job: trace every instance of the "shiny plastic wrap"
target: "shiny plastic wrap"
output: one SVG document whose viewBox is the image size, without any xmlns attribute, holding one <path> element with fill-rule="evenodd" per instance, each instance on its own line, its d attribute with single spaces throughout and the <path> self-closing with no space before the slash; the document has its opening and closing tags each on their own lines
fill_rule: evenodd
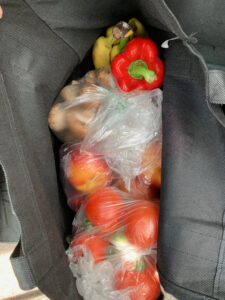
<svg viewBox="0 0 225 300">
<path fill-rule="evenodd" d="M 160 285 L 155 264 L 158 229 L 159 205 L 159 201 L 139 200 L 132 198 L 129 194 L 114 187 L 104 187 L 86 197 L 76 215 L 73 223 L 74 231 L 71 243 L 67 252 L 70 263 L 70 267 L 77 280 L 77 287 L 80 294 L 87 300 L 107 299 L 112 300 L 134 300 L 138 299 L 149 300 L 156 300 L 160 294 Z"/>
<path fill-rule="evenodd" d="M 61 180 L 67 199 L 68 204 L 76 213 L 73 223 L 72 238 L 67 253 L 71 269 L 76 279 L 78 292 L 86 300 L 156 300 L 160 294 L 160 286 L 156 263 L 160 189 L 161 185 L 161 114 L 162 92 L 159 88 L 152 91 L 134 91 L 130 93 L 124 93 L 119 90 L 109 72 L 105 70 L 90 71 L 83 79 L 73 83 L 62 90 L 53 107 L 53 117 L 55 108 L 64 113 L 55 124 L 50 112 L 49 125 L 53 129 L 54 125 L 62 125 L 60 130 L 55 132 L 62 140 L 67 142 L 61 147 L 60 156 Z"/>
<path fill-rule="evenodd" d="M 104 70 L 89 71 L 84 78 L 78 81 L 73 82 L 62 90 L 55 102 L 49 114 L 49 126 L 63 142 L 74 143 L 81 142 L 81 152 L 88 152 L 103 156 L 111 170 L 118 174 L 124 181 L 127 189 L 130 189 L 131 181 L 137 176 L 144 172 L 150 164 L 142 163 L 142 157 L 144 154 L 147 146 L 151 147 L 151 142 L 155 143 L 155 139 L 161 135 L 161 114 L 162 92 L 159 88 L 152 91 L 135 91 L 128 93 L 121 92 L 117 86 L 113 78 L 111 73 L 103 69 Z M 152 176 L 146 176 L 145 180 L 149 182 Z"/>
<path fill-rule="evenodd" d="M 142 153 L 141 170 L 141 174 L 140 176 L 145 183 L 150 185 L 151 184 L 157 188 L 161 188 L 161 168 L 162 146 L 161 135 L 159 135 L 154 139 L 147 145 L 146 145 L 143 155 Z"/>
<path fill-rule="evenodd" d="M 161 114 L 162 92 L 159 88 L 152 91 L 136 91 L 129 93 L 122 93 L 117 90 L 108 91 L 108 97 L 101 105 L 91 125 L 88 129 L 85 137 L 81 145 L 81 151 L 91 151 L 104 156 L 110 168 L 122 177 L 125 182 L 127 188 L 130 189 L 131 180 L 142 172 L 142 156 L 146 148 L 161 132 Z"/>
<path fill-rule="evenodd" d="M 61 148 L 60 153 L 61 179 L 65 193 L 67 197 L 68 203 L 71 208 L 75 206 L 79 207 L 82 201 L 84 195 L 94 192 L 111 183 L 113 177 L 112 172 L 109 168 L 103 156 L 98 155 L 88 152 L 90 153 L 80 152 L 80 144 L 64 144 Z"/>
<path fill-rule="evenodd" d="M 82 140 L 85 136 L 88 128 L 95 116 L 102 102 L 106 96 L 105 90 L 115 87 L 115 83 L 111 74 L 108 70 L 104 69 L 90 71 L 82 78 L 76 81 L 74 80 L 68 85 L 63 88 L 56 99 L 50 111 L 48 120 L 49 126 L 60 140 L 67 143 L 78 142 Z"/>
</svg>

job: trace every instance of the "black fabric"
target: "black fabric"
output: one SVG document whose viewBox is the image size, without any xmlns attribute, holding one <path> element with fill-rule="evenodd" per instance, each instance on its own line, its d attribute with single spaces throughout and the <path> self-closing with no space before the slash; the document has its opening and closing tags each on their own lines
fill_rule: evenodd
<svg viewBox="0 0 225 300">
<path fill-rule="evenodd" d="M 7 189 L 7 185 L 5 175 L 1 165 L 0 166 L 0 242 L 18 242 L 20 235 L 20 228 L 16 215 L 13 213 Z"/>
<path fill-rule="evenodd" d="M 25 265 L 26 273 L 21 270 L 17 274 L 23 289 L 35 284 L 52 300 L 80 299 L 76 289 L 75 281 L 69 269 L 65 253 L 65 236 L 71 226 L 71 214 L 66 207 L 66 201 L 61 191 L 57 176 L 58 152 L 58 144 L 52 137 L 48 127 L 47 118 L 52 102 L 71 74 L 89 50 L 93 42 L 104 27 L 123 18 L 133 17 L 136 12 L 145 22 L 148 28 L 153 25 L 178 36 L 186 42 L 190 41 L 162 0 L 122 1 L 105 1 L 5 0 L 1 2 L 5 14 L 0 23 L 0 125 L 1 142 L 0 147 L 0 161 L 6 175 L 10 199 L 21 226 L 21 250 L 12 257 L 20 265 Z M 222 242 L 224 190 L 224 130 L 209 110 L 205 101 L 207 77 L 200 65 L 199 60 L 180 42 L 172 42 L 170 49 L 165 51 L 166 72 L 164 88 L 163 123 L 164 137 L 163 146 L 163 182 L 161 208 L 159 242 L 159 269 L 166 289 L 170 290 L 168 282 L 172 282 L 174 295 L 177 287 L 185 288 L 184 298 L 189 290 L 218 299 L 224 299 L 225 276 L 224 259 L 224 242 Z M 27 285 L 24 281 L 28 274 Z"/>
<path fill-rule="evenodd" d="M 225 187 L 224 181 L 225 173 L 224 155 L 225 151 L 225 129 L 211 114 L 206 104 L 206 96 L 205 83 L 206 77 L 198 59 L 180 42 L 176 42 L 165 52 L 165 70 L 163 112 L 163 179 L 158 250 L 158 262 L 159 270 L 165 278 L 181 287 L 209 296 L 221 299 L 225 298 L 223 287 L 224 282 L 221 276 L 215 281 L 216 275 L 224 273 L 224 259 L 218 261 L 218 257 L 224 254 L 222 238 L 223 234 L 223 223 Z"/>
<path fill-rule="evenodd" d="M 187 34 L 195 33 L 195 35 L 198 40 L 197 48 L 205 58 L 206 62 L 225 66 L 225 57 L 224 53 L 225 43 L 225 37 L 224 33 L 225 27 L 225 20 L 224 16 L 225 10 L 225 4 L 224 0 L 188 0 L 190 1 L 182 0 L 165 0 L 165 1 L 176 16 L 182 27 Z"/>
<path fill-rule="evenodd" d="M 29 260 L 25 257 L 24 257 L 21 246 L 21 242 L 19 242 L 11 255 L 10 259 L 11 259 L 12 266 L 16 276 L 19 278 L 20 278 L 20 285 L 21 289 L 26 290 L 33 289 L 35 286 L 36 288 L 36 283 L 34 279 L 28 261 Z"/>
<path fill-rule="evenodd" d="M 216 298 L 214 298 L 205 296 L 205 295 L 198 293 L 200 292 L 195 293 L 189 290 L 182 287 L 178 286 L 173 282 L 169 281 L 159 272 L 161 285 L 165 287 L 166 287 L 167 292 L 171 294 L 179 300 L 211 300 Z M 167 300 L 167 298 L 164 299 Z"/>
<path fill-rule="evenodd" d="M 102 30 L 102 28 L 115 23 L 123 17 L 126 6 L 126 1 L 115 0 L 113 1 L 92 1 L 90 0 L 86 1 L 78 0 L 74 2 L 73 0 L 56 0 L 52 1 L 32 0 L 27 0 L 25 1 L 42 20 L 60 37 L 73 49 L 77 52 L 81 60 L 83 59 L 87 51 L 93 44 L 96 38 Z"/>
<path fill-rule="evenodd" d="M 78 55 L 47 27 L 31 10 L 23 1 L 8 1 L 1 1 L 4 11 L 4 17 L 0 23 L 0 69 L 2 73 L 0 80 L 0 119 L 1 127 L 0 159 L 7 177 L 9 192 L 13 207 L 20 222 L 23 254 L 35 282 L 41 290 L 54 299 L 79 299 L 74 280 L 68 266 L 64 248 L 65 222 L 66 214 L 61 202 L 66 200 L 59 197 L 51 137 L 47 122 L 48 112 L 54 99 L 61 87 L 65 82 L 78 60 Z"/>
</svg>

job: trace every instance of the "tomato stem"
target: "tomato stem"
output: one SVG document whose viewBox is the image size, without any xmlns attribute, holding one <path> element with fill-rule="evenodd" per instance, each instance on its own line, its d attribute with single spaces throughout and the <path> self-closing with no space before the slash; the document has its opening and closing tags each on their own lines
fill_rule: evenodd
<svg viewBox="0 0 225 300">
<path fill-rule="evenodd" d="M 136 262 L 136 264 L 134 270 L 135 271 L 139 272 L 143 272 L 147 266 L 147 264 L 141 256 Z"/>
</svg>

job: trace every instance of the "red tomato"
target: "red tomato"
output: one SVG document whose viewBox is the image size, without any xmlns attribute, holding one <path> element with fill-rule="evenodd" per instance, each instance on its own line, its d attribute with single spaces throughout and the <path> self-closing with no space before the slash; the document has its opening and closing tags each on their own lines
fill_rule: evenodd
<svg viewBox="0 0 225 300">
<path fill-rule="evenodd" d="M 128 241 L 137 247 L 141 250 L 146 250 L 157 243 L 158 231 L 159 207 L 156 203 L 150 202 L 146 200 L 140 200 L 128 207 L 127 211 L 126 211 L 124 219 L 125 229 L 124 228 L 125 236 Z"/>
<path fill-rule="evenodd" d="M 160 200 L 160 189 L 156 187 L 157 186 L 151 184 L 148 189 L 148 199 L 151 200 Z"/>
<path fill-rule="evenodd" d="M 104 238 L 97 234 L 89 234 L 83 233 L 74 237 L 74 238 L 71 243 L 70 247 L 72 248 L 79 245 L 84 245 L 91 253 L 94 259 L 95 264 L 99 263 L 105 259 L 105 252 L 108 245 L 108 243 Z M 83 255 L 82 250 L 75 250 L 73 254 L 76 259 Z"/>
<path fill-rule="evenodd" d="M 144 153 L 142 157 L 142 166 L 143 172 L 141 175 L 142 179 L 148 184 L 152 184 L 159 188 L 161 187 L 161 161 L 162 149 L 162 145 L 160 141 L 156 141 L 154 142 L 153 142 L 146 148 Z"/>
<path fill-rule="evenodd" d="M 68 158 L 65 164 L 65 172 L 68 179 L 71 185 L 79 191 L 86 193 L 91 193 L 101 188 L 107 184 L 111 179 L 111 171 L 107 165 L 103 157 L 95 155 L 91 153 L 80 153 L 80 147 L 76 145 L 71 151 L 68 156 Z"/>
<path fill-rule="evenodd" d="M 117 229 L 121 225 L 120 222 L 123 212 L 124 206 L 124 202 L 122 197 L 118 191 L 112 188 L 108 187 L 109 188 L 104 188 L 88 196 L 87 201 L 85 208 L 86 215 L 91 222 L 92 222 L 94 226 L 97 226 L 99 231 L 103 233 L 111 233 Z"/>
<path fill-rule="evenodd" d="M 117 290 L 120 290 L 130 288 L 131 290 L 129 294 L 131 300 L 157 300 L 160 295 L 160 285 L 159 278 L 155 264 L 149 262 L 143 271 L 128 270 L 128 269 L 121 270 L 115 274 L 114 281 L 114 285 Z"/>
<path fill-rule="evenodd" d="M 153 174 L 152 173 L 151 184 L 153 185 L 160 189 L 161 187 L 161 167 L 157 167 L 156 169 L 155 167 Z"/>
<path fill-rule="evenodd" d="M 132 198 L 137 199 L 144 199 L 148 200 L 149 198 L 149 193 L 148 188 L 149 190 L 149 185 L 145 184 L 141 177 L 137 177 L 133 179 L 132 178 L 130 185 L 130 191 L 129 191 L 126 189 L 125 184 L 123 180 L 119 180 L 116 184 L 117 187 L 122 191 L 129 194 Z"/>
<path fill-rule="evenodd" d="M 75 197 L 71 197 L 68 201 L 68 205 L 73 211 L 77 212 L 77 211 L 81 206 L 81 205 L 85 198 L 85 196 L 73 196 Z"/>
</svg>

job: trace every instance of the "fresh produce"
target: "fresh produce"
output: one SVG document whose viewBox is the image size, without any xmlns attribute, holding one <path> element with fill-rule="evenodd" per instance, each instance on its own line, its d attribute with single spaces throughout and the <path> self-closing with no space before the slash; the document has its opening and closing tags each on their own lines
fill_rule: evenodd
<svg viewBox="0 0 225 300">
<path fill-rule="evenodd" d="M 98 157 L 93 154 L 89 153 L 80 153 L 80 146 L 75 146 L 68 154 L 66 157 L 65 166 L 65 173 L 67 178 L 73 187 L 80 191 L 84 193 L 90 193 L 95 191 L 101 188 L 108 183 L 111 179 L 111 172 L 106 163 L 103 157 Z"/>
<path fill-rule="evenodd" d="M 117 290 L 130 289 L 129 295 L 131 300 L 157 300 L 160 295 L 160 284 L 158 275 L 155 264 L 153 262 L 147 261 L 143 266 L 142 270 L 135 270 L 137 269 L 130 270 L 124 267 L 123 269 L 118 271 L 115 275 L 114 280 L 114 285 Z"/>
<path fill-rule="evenodd" d="M 74 142 L 83 140 L 91 123 L 94 119 L 102 101 L 102 98 L 98 91 L 98 86 L 102 86 L 107 88 L 111 88 L 111 73 L 105 69 L 99 69 L 97 70 L 93 70 L 88 72 L 85 77 L 77 81 L 73 80 L 71 84 L 64 87 L 58 96 L 49 114 L 48 120 L 49 126 L 55 133 L 58 137 L 58 138 L 64 142 Z"/>
<path fill-rule="evenodd" d="M 124 48 L 128 41 L 134 37 L 148 37 L 148 34 L 142 23 L 135 18 L 131 18 L 127 23 L 123 21 L 119 22 L 114 26 L 109 27 L 106 31 L 106 36 L 100 36 L 95 42 L 92 52 L 92 56 L 94 65 L 96 69 L 104 67 L 109 68 L 111 62 L 115 56 L 121 52 Z"/>
<path fill-rule="evenodd" d="M 92 56 L 94 65 L 96 69 L 104 67 L 109 67 L 110 65 L 110 58 L 113 42 L 116 40 L 112 37 L 114 36 L 103 37 L 105 36 L 100 36 L 96 41 L 93 47 L 93 49 Z"/>
<path fill-rule="evenodd" d="M 111 26 L 107 28 L 106 31 L 106 37 L 112 36 L 113 35 L 112 31 L 114 27 L 115 26 Z"/>
<path fill-rule="evenodd" d="M 158 88 L 162 85 L 164 73 L 164 64 L 158 56 L 158 49 L 156 45 L 152 40 L 138 37 L 131 40 L 126 46 L 124 51 L 116 56 L 113 60 L 111 64 L 111 70 L 113 74 L 117 80 L 118 84 L 123 91 L 128 92 L 136 89 L 139 90 L 150 90 Z"/>
<path fill-rule="evenodd" d="M 122 21 L 106 29 L 105 35 L 98 38 L 93 47 L 92 57 L 96 70 L 91 70 L 81 79 L 72 81 L 70 85 L 64 88 L 56 100 L 49 115 L 49 125 L 63 142 L 67 142 L 60 149 L 61 165 L 61 177 L 68 204 L 76 213 L 73 221 L 72 236 L 68 241 L 70 246 L 67 252 L 72 273 L 76 277 L 77 290 L 84 300 L 126 300 L 157 300 L 160 295 L 160 284 L 156 266 L 161 177 L 161 162 L 162 146 L 161 137 L 163 92 L 159 88 L 163 83 L 164 66 L 158 55 L 158 49 L 155 43 L 149 39 L 146 29 L 136 18 L 132 18 L 127 23 Z"/>
<path fill-rule="evenodd" d="M 67 125 L 70 131 L 74 133 L 75 136 L 79 137 L 80 140 L 84 139 L 85 136 L 87 132 L 89 124 L 92 122 L 95 117 L 97 110 L 99 109 L 100 103 L 96 101 L 97 102 L 93 101 L 92 102 L 81 104 L 69 109 L 66 114 L 66 119 Z"/>
<path fill-rule="evenodd" d="M 82 204 L 85 199 L 85 196 L 79 196 L 75 195 L 74 197 L 71 196 L 69 200 L 68 198 L 68 206 L 75 212 L 77 212 L 79 208 L 80 208 Z"/>
<path fill-rule="evenodd" d="M 161 130 L 161 121 L 162 115 L 161 113 L 162 93 L 160 89 L 156 89 L 152 91 L 135 91 L 132 93 L 122 93 L 117 89 L 114 91 L 105 91 L 106 97 L 104 103 L 101 107 L 94 121 L 89 128 L 85 138 L 82 143 L 82 150 L 87 151 L 93 148 L 95 152 L 104 156 L 109 167 L 120 176 L 129 190 L 130 181 L 142 172 L 141 163 L 141 158 L 147 146 Z"/>
<path fill-rule="evenodd" d="M 116 26 L 113 27 L 112 31 L 113 35 L 116 39 L 118 42 L 117 44 L 112 47 L 111 56 L 111 61 L 112 61 L 114 57 L 122 51 L 125 47 L 127 43 L 134 35 L 134 31 L 132 27 L 127 23 L 122 21 L 122 22 L 117 23 Z"/>
<path fill-rule="evenodd" d="M 135 18 L 131 18 L 128 22 L 128 23 L 132 28 L 134 31 L 134 37 L 140 37 L 149 38 L 149 35 L 144 26 L 139 20 Z"/>
<path fill-rule="evenodd" d="M 159 183 L 155 180 L 161 180 L 161 177 L 157 177 L 157 172 L 158 168 L 157 167 L 154 173 L 154 178 L 152 175 L 151 180 L 151 184 L 148 183 L 150 182 L 145 183 L 141 176 L 137 176 L 135 179 L 131 180 L 130 189 L 130 190 L 127 189 L 123 180 L 118 180 L 116 184 L 116 187 L 120 190 L 128 194 L 131 198 L 135 199 L 146 200 L 159 200 L 160 196 L 160 192 Z"/>
<path fill-rule="evenodd" d="M 149 200 L 153 198 L 150 198 L 149 187 L 149 186 L 145 184 L 141 178 L 137 177 L 132 180 L 131 179 L 130 190 L 127 189 L 123 180 L 119 180 L 116 185 L 118 189 L 119 189 L 124 192 L 129 194 L 133 199 L 144 199 Z"/>
<path fill-rule="evenodd" d="M 0 8 L 0 20 L 3 16 L 3 11 L 1 5 Z"/>
<path fill-rule="evenodd" d="M 85 208 L 85 213 L 87 217 L 97 229 L 100 232 L 109 234 L 118 229 L 121 224 L 124 207 L 124 201 L 119 191 L 115 189 L 110 187 L 106 187 L 88 196 L 87 201 Z"/>
<path fill-rule="evenodd" d="M 161 164 L 162 148 L 162 144 L 160 140 L 156 140 L 156 141 L 151 143 L 146 149 L 142 157 L 142 169 L 143 171 L 141 175 L 140 175 L 143 180 L 148 184 L 152 184 L 159 188 L 161 187 Z"/>
<path fill-rule="evenodd" d="M 112 48 L 110 56 L 110 63 L 114 58 L 115 56 L 119 54 L 122 50 L 121 45 L 120 47 L 120 43 L 119 45 L 114 45 Z"/>
<path fill-rule="evenodd" d="M 156 167 L 152 175 L 151 180 L 151 184 L 157 187 L 157 188 L 161 188 L 161 179 L 162 175 L 161 174 L 161 167 Z"/>
<path fill-rule="evenodd" d="M 121 47 L 120 47 L 120 43 L 122 40 L 122 43 L 128 38 L 134 33 L 131 26 L 125 22 L 120 22 L 115 25 L 116 26 L 110 27 L 106 30 L 106 36 L 100 36 L 95 42 L 94 47 L 93 45 L 92 56 L 94 65 L 96 69 L 100 68 L 105 67 L 105 68 L 110 67 L 111 59 L 111 54 L 113 47 L 116 47 L 114 51 L 114 53 L 116 48 L 117 50 L 115 51 L 120 51 Z M 118 49 L 116 46 L 118 45 Z"/>
<path fill-rule="evenodd" d="M 159 202 L 160 196 L 160 188 L 157 188 L 155 185 L 151 184 L 150 186 L 149 184 L 148 193 L 149 196 L 147 197 L 151 200 L 158 200 Z"/>
<path fill-rule="evenodd" d="M 132 205 L 128 207 L 124 216 L 124 228 L 125 236 L 130 243 L 134 245 L 141 250 L 147 250 L 151 247 L 157 245 L 158 228 L 159 208 L 157 204 L 146 200 L 139 200 Z"/>
<path fill-rule="evenodd" d="M 89 252 L 91 253 L 94 260 L 95 265 L 96 264 L 104 260 L 105 258 L 105 252 L 107 248 L 108 244 L 108 242 L 101 236 L 97 234 L 91 234 L 81 233 L 73 238 L 73 239 L 70 246 L 72 249 L 74 258 L 77 260 L 81 256 L 83 255 L 83 252 L 78 245 L 82 245 L 86 247 Z"/>
<path fill-rule="evenodd" d="M 128 41 L 134 37 L 143 37 L 148 38 L 148 34 L 142 23 L 135 18 L 133 18 L 128 21 L 128 24 L 124 22 L 121 22 L 111 29 L 115 37 L 117 36 L 117 39 L 119 39 L 119 43 L 115 45 L 113 45 L 111 53 L 111 62 L 117 54 L 119 54 L 125 47 Z M 120 23 L 122 25 L 121 32 L 119 27 Z M 119 33 L 116 35 L 116 31 Z M 130 25 L 130 29 L 129 27 L 128 25 Z"/>
</svg>

